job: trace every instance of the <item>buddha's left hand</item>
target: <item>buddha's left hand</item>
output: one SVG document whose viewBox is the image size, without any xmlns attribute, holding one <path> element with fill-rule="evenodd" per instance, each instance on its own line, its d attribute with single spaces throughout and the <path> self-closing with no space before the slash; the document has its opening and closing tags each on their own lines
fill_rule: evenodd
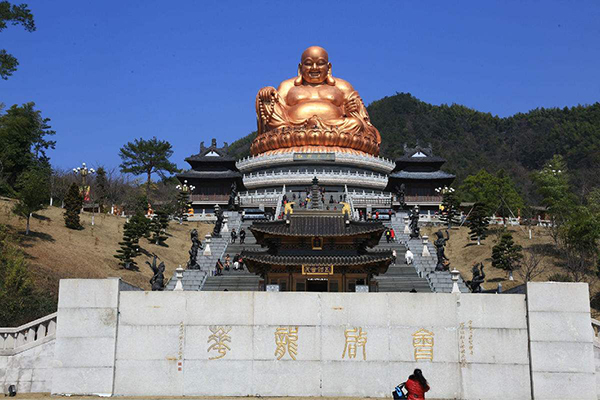
<svg viewBox="0 0 600 400">
<path fill-rule="evenodd" d="M 344 107 L 346 114 L 357 113 L 359 110 L 359 100 L 355 98 L 350 98 L 352 99 L 348 99 L 344 105 Z"/>
</svg>

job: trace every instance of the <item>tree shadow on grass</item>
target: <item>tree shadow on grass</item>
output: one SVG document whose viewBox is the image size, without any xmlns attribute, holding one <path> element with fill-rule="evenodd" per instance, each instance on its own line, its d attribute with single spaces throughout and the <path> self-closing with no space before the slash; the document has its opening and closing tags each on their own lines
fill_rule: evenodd
<svg viewBox="0 0 600 400">
<path fill-rule="evenodd" d="M 38 241 L 43 241 L 53 243 L 56 241 L 51 235 L 43 232 L 29 231 L 29 235 L 25 235 L 25 231 L 20 231 L 19 233 L 21 236 L 21 246 L 28 248 L 32 247 Z"/>
<path fill-rule="evenodd" d="M 561 254 L 560 251 L 554 244 L 550 243 L 545 243 L 541 244 L 532 244 L 531 246 L 527 247 L 527 251 L 528 249 L 536 254 L 550 256 L 560 257 Z"/>
<path fill-rule="evenodd" d="M 501 278 L 492 278 L 490 279 L 486 279 L 486 282 L 502 282 L 506 280 L 507 279 Z"/>
<path fill-rule="evenodd" d="M 30 216 L 33 218 L 41 221 L 45 221 L 49 222 L 53 220 L 52 219 L 46 216 L 34 213 Z"/>
</svg>

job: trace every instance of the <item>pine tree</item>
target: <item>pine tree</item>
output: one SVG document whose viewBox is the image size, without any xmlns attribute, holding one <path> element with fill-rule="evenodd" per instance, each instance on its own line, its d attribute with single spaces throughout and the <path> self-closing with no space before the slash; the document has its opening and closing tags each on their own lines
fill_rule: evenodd
<svg viewBox="0 0 600 400">
<path fill-rule="evenodd" d="M 139 248 L 138 241 L 139 243 L 138 228 L 135 222 L 132 223 L 132 219 L 124 225 L 123 241 L 118 243 L 121 247 L 114 256 L 121 261 L 118 263 L 126 269 L 137 269 L 137 265 L 134 259 L 139 253 Z"/>
<path fill-rule="evenodd" d="M 80 192 L 78 185 L 76 183 L 72 183 L 69 189 L 65 198 L 65 211 L 64 215 L 65 223 L 66 227 L 72 229 L 82 229 L 79 216 L 81 209 L 83 205 L 83 199 Z"/>
<path fill-rule="evenodd" d="M 489 221 L 486 208 L 483 203 L 475 203 L 471 212 L 469 216 L 469 221 L 468 225 L 470 229 L 469 234 L 471 240 L 477 241 L 477 245 L 481 245 L 481 241 L 485 239 L 487 236 Z"/>
<path fill-rule="evenodd" d="M 136 240 L 138 240 L 143 237 L 144 238 L 149 239 L 151 234 L 151 229 L 150 231 L 152 221 L 146 217 L 143 213 L 138 212 L 130 218 L 129 223 L 131 226 L 131 228 L 134 233 Z"/>
<path fill-rule="evenodd" d="M 177 201 L 177 208 L 176 215 L 179 219 L 180 223 L 181 224 L 184 220 L 187 221 L 187 213 L 188 209 L 189 197 L 188 193 L 183 191 L 178 192 Z"/>
<path fill-rule="evenodd" d="M 512 272 L 520 267 L 520 262 L 523 257 L 522 252 L 522 246 L 515 244 L 511 232 L 505 232 L 501 237 L 500 242 L 492 248 L 492 266 L 504 270 L 508 272 L 510 278 L 512 278 Z"/>
<path fill-rule="evenodd" d="M 446 223 L 448 228 L 450 228 L 452 224 L 459 224 L 460 221 L 459 218 L 460 213 L 459 208 L 460 203 L 456 197 L 455 193 L 453 188 L 445 188 L 441 190 L 443 194 L 442 201 L 442 206 L 443 208 L 440 219 L 441 220 Z"/>
<path fill-rule="evenodd" d="M 100 212 L 105 212 L 108 195 L 108 184 L 106 174 L 104 167 L 99 167 L 96 172 L 96 185 L 97 187 L 96 189 L 98 204 L 99 202 Z"/>
<path fill-rule="evenodd" d="M 158 245 L 165 246 L 169 246 L 165 243 L 168 237 L 165 233 L 169 223 L 168 216 L 167 212 L 163 210 L 158 210 L 155 214 L 151 221 L 150 230 L 152 234 L 151 242 Z"/>
</svg>

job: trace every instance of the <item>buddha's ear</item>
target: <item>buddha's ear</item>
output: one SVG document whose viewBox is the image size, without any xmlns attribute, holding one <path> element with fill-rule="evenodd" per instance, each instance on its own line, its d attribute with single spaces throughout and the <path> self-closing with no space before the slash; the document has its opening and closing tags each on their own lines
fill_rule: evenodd
<svg viewBox="0 0 600 400">
<path fill-rule="evenodd" d="M 296 86 L 300 86 L 302 83 L 301 65 L 302 64 L 298 64 L 297 77 L 294 81 L 294 85 Z"/>
<path fill-rule="evenodd" d="M 328 74 L 326 78 L 326 83 L 331 86 L 335 86 L 336 83 L 335 80 L 332 75 L 332 67 L 331 63 L 328 63 Z"/>
</svg>

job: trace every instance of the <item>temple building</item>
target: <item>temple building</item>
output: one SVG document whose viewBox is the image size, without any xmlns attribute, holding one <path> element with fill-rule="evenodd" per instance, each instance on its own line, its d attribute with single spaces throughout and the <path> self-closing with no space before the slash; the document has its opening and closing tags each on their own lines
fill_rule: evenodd
<svg viewBox="0 0 600 400">
<path fill-rule="evenodd" d="M 195 213 L 202 213 L 203 211 L 212 212 L 216 204 L 222 207 L 227 206 L 233 183 L 238 191 L 244 188 L 241 174 L 236 167 L 236 160 L 228 154 L 228 145 L 225 141 L 222 148 L 217 147 L 216 139 L 213 138 L 210 146 L 206 147 L 202 141 L 200 145 L 200 152 L 185 159 L 190 165 L 191 169 L 176 175 L 179 181 L 183 184 L 184 182 L 195 187 L 191 195 L 190 201 Z"/>
<path fill-rule="evenodd" d="M 243 251 L 241 255 L 250 272 L 260 275 L 266 285 L 275 285 L 281 291 L 352 292 L 359 291 L 361 286 L 370 291 L 376 290 L 372 277 L 386 272 L 392 260 L 392 251 L 366 251 L 378 244 L 386 228 L 381 222 L 351 220 L 347 214 L 340 211 L 326 211 L 301 210 L 286 214 L 283 220 L 260 222 L 254 222 L 249 228 L 257 243 L 268 249 L 264 251 Z"/>
<path fill-rule="evenodd" d="M 404 155 L 396 160 L 396 165 L 393 171 L 389 175 L 388 191 L 397 193 L 402 186 L 404 189 L 405 203 L 410 206 L 418 205 L 423 209 L 437 209 L 442 201 L 442 196 L 437 193 L 435 189 L 446 186 L 450 186 L 456 176 L 441 170 L 442 165 L 447 161 L 444 158 L 434 155 L 431 144 L 427 147 L 422 147 L 418 145 L 413 148 L 409 148 L 405 143 L 404 148 Z M 396 201 L 394 205 L 400 205 Z"/>
</svg>

